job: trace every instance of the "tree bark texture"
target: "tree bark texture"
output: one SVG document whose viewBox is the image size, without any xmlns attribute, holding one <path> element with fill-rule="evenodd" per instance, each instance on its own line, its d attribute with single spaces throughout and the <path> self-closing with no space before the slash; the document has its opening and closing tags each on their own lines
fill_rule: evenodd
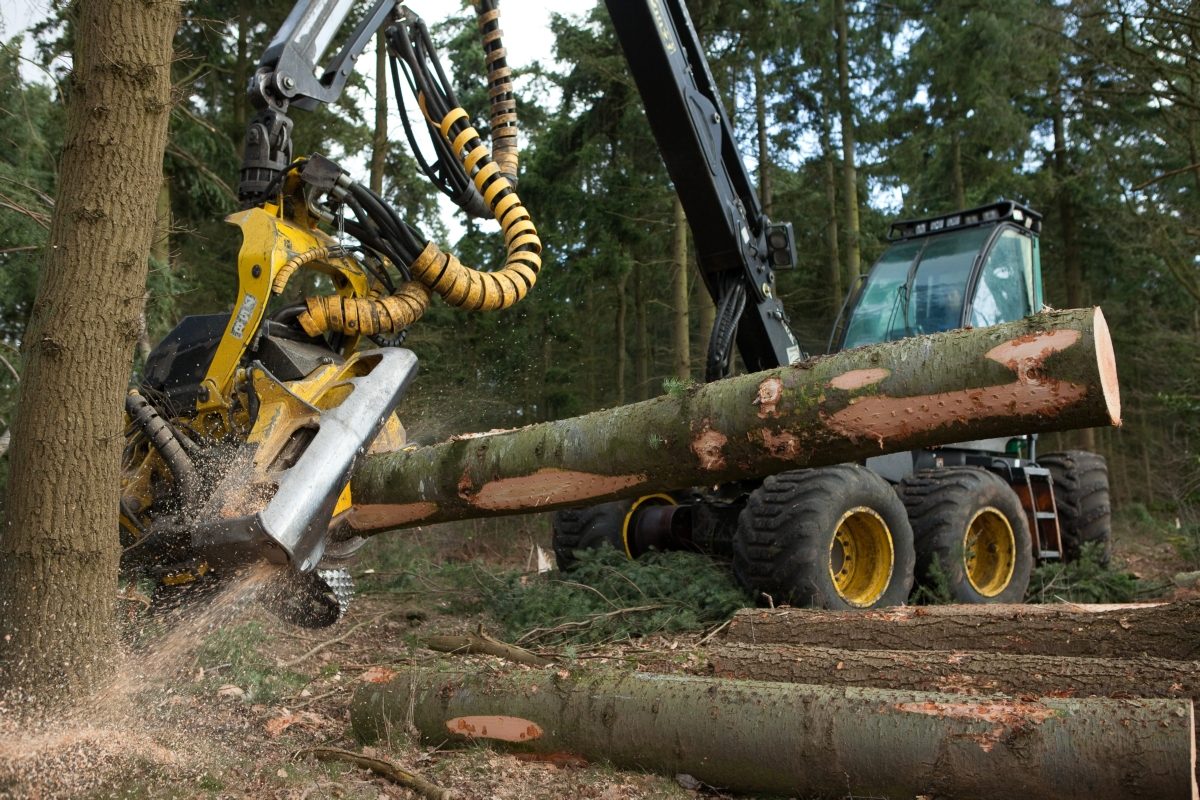
<svg viewBox="0 0 1200 800">
<path fill-rule="evenodd" d="M 1200 699 L 1200 662 L 1135 656 L 1120 658 L 1070 657 L 1014 654 L 1010 652 L 974 652 L 962 650 L 865 650 L 799 645 L 751 645 L 735 642 L 715 644 L 701 651 L 715 677 L 920 691 L 943 692 L 972 695 L 999 694 L 1022 696 L 1043 696 Z"/>
<path fill-rule="evenodd" d="M 987 329 L 965 330 L 860 348 L 790 366 L 706 384 L 638 404 L 505 432 L 461 436 L 437 445 L 365 459 L 353 477 L 355 507 L 346 513 L 349 526 L 362 532 L 467 518 L 530 512 L 662 491 L 764 476 L 789 469 L 854 461 L 870 455 L 993 436 L 1116 423 L 1120 415 L 1110 337 L 1099 309 L 1050 313 Z"/>
<path fill-rule="evenodd" d="M 849 27 L 845 0 L 834 0 L 834 14 L 839 103 L 843 157 L 843 173 L 844 230 L 846 245 L 846 255 L 844 287 L 852 286 L 861 269 L 859 236 L 860 231 L 855 150 L 855 125 L 853 116 L 854 102 L 851 95 L 849 57 Z"/>
<path fill-rule="evenodd" d="M 681 201 L 676 196 L 673 207 L 672 270 L 672 329 L 673 373 L 679 380 L 690 381 L 691 373 L 689 331 L 689 317 L 687 223 Z"/>
<path fill-rule="evenodd" d="M 640 673 L 528 670 L 486 675 L 414 669 L 385 684 L 367 685 L 352 700 L 351 721 L 357 736 L 373 742 L 413 724 L 427 742 L 482 741 L 527 751 L 578 754 L 590 759 L 605 759 L 620 767 L 689 775 L 726 790 L 808 797 L 911 797 L 925 795 L 979 798 L 1043 797 L 1088 799 L 1195 797 L 1192 701 L 964 698 L 947 694 L 817 686 Z"/>
<path fill-rule="evenodd" d="M 785 644 L 871 650 L 970 650 L 1018 654 L 1108 658 L 1140 656 L 1183 661 L 1200 660 L 1200 601 L 1182 603 L 1123 607 L 1060 605 L 958 605 L 893 608 L 879 611 L 845 612 L 788 608 L 771 610 L 747 609 L 737 612 L 726 634 L 727 641 L 761 644 Z"/>
<path fill-rule="evenodd" d="M 369 177 L 369 187 L 374 193 L 382 195 L 384 171 L 386 166 L 388 147 L 388 127 L 387 123 L 388 103 L 388 69 L 387 46 L 384 31 L 380 30 L 376 37 L 375 104 L 374 124 Z"/>
<path fill-rule="evenodd" d="M 84 689 L 110 665 L 118 554 L 116 502 L 119 487 L 123 397 L 141 324 L 148 255 L 153 233 L 171 99 L 172 37 L 178 23 L 179 5 L 172 0 L 81 0 L 77 8 L 76 48 L 54 216 L 35 302 L 23 343 L 24 370 L 13 433 L 5 525 L 0 538 L 0 686 L 54 694 Z"/>
</svg>

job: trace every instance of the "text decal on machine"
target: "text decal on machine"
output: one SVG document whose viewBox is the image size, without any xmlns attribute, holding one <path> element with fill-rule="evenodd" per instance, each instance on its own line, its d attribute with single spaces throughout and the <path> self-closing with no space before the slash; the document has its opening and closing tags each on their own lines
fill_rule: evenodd
<svg viewBox="0 0 1200 800">
<path fill-rule="evenodd" d="M 232 335 L 236 338 L 241 339 L 252 314 L 258 303 L 257 299 L 252 295 L 247 292 L 244 297 L 231 330 Z"/>
</svg>

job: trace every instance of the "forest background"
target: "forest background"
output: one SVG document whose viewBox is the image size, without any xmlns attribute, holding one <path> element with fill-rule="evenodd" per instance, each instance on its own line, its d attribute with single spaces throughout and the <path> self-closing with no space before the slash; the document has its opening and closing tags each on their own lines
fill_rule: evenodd
<svg viewBox="0 0 1200 800">
<path fill-rule="evenodd" d="M 694 0 L 688 3 L 769 216 L 795 224 L 800 263 L 777 283 L 797 338 L 809 353 L 822 353 L 844 298 L 883 247 L 890 221 L 1013 198 L 1045 213 L 1042 253 L 1047 302 L 1057 308 L 1102 305 L 1115 334 L 1125 411 L 1123 428 L 1048 436 L 1043 449 L 1083 446 L 1108 456 L 1116 506 L 1169 529 L 1185 548 L 1200 549 L 1200 368 L 1200 12 L 1183 2 L 1013 0 L 1007 3 Z M 469 316 L 437 304 L 406 340 L 421 359 L 422 374 L 401 412 L 412 437 L 425 443 L 456 433 L 558 418 L 659 395 L 665 379 L 700 380 L 713 308 L 688 259 L 683 219 L 604 8 L 578 16 L 544 15 L 554 39 L 554 64 L 532 63 L 518 78 L 522 139 L 521 195 L 542 233 L 548 265 L 536 291 L 512 311 Z M 237 236 L 221 219 L 232 210 L 242 136 L 249 111 L 244 89 L 259 54 L 290 8 L 292 0 L 193 0 L 184 4 L 173 69 L 175 96 L 146 302 L 146 328 L 133 377 L 151 346 L 185 314 L 228 311 L 235 297 Z M 70 6 L 63 5 L 32 33 L 48 82 L 24 79 L 18 38 L 0 46 L 0 427 L 8 429 L 20 374 L 19 346 L 31 306 L 52 208 L 69 75 L 55 58 L 71 48 Z M 451 233 L 399 130 L 373 112 L 378 84 L 362 77 L 342 103 L 315 113 L 296 113 L 296 153 L 322 152 L 372 174 L 390 200 L 427 235 L 444 242 Z M 434 30 L 462 102 L 486 131 L 486 93 L 473 13 L 465 6 Z M 466 223 L 454 248 L 468 264 L 500 263 L 504 249 L 489 227 Z"/>
</svg>

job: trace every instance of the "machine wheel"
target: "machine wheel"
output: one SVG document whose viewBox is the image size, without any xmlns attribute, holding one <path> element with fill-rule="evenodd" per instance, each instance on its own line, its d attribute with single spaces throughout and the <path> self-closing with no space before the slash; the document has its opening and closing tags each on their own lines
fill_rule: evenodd
<svg viewBox="0 0 1200 800">
<path fill-rule="evenodd" d="M 615 501 L 586 508 L 564 510 L 555 513 L 553 520 L 552 544 L 559 570 L 566 570 L 575 563 L 575 551 L 608 546 L 623 550 L 622 531 L 625 518 L 632 505 L 631 501 Z"/>
<path fill-rule="evenodd" d="M 1076 560 L 1084 544 L 1093 543 L 1098 545 L 1102 564 L 1107 565 L 1110 559 L 1111 511 L 1108 469 L 1104 456 L 1086 451 L 1067 451 L 1039 456 L 1038 464 L 1048 469 L 1051 474 L 1065 560 Z"/>
<path fill-rule="evenodd" d="M 901 502 L 888 484 L 875 473 L 854 463 L 824 468 L 784 472 L 768 478 L 752 493 L 739 518 L 734 544 L 734 573 L 743 584 L 756 593 L 767 594 L 775 602 L 834 609 L 868 608 L 903 604 L 913 585 L 915 557 L 911 530 Z"/>
<path fill-rule="evenodd" d="M 930 586 L 936 577 L 945 581 L 953 600 L 964 603 L 1003 603 L 1022 602 L 1027 589 L 1033 564 L 1032 542 L 1024 509 L 1012 487 L 1000 477 L 983 469 L 971 467 L 950 467 L 921 471 L 905 479 L 898 490 L 908 512 L 915 540 L 918 580 Z"/>
</svg>

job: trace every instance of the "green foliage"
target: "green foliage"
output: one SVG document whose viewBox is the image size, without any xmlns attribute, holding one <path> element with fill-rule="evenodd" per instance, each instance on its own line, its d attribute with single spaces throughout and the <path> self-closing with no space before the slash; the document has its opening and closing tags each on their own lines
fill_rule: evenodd
<svg viewBox="0 0 1200 800">
<path fill-rule="evenodd" d="M 1079 558 L 1071 562 L 1055 561 L 1046 562 L 1033 569 L 1026 602 L 1037 603 L 1069 602 L 1080 603 L 1124 603 L 1136 600 L 1155 589 L 1145 585 L 1130 573 L 1114 570 L 1103 564 L 1099 547 L 1092 543 L 1084 545 Z"/>
<path fill-rule="evenodd" d="M 307 679 L 297 673 L 278 669 L 262 651 L 270 642 L 270 638 L 260 622 L 250 622 L 240 625 L 220 628 L 206 638 L 197 652 L 198 663 L 207 670 L 216 670 L 209 682 L 215 690 L 217 685 L 232 684 L 242 689 L 248 702 L 270 702 L 303 686 Z"/>
<path fill-rule="evenodd" d="M 579 551 L 577 564 L 568 572 L 535 577 L 515 573 L 482 576 L 480 581 L 487 609 L 500 621 L 510 639 L 554 644 L 616 641 L 636 636 L 699 630 L 727 618 L 733 611 L 748 604 L 750 600 L 734 583 L 727 568 L 708 557 L 684 552 L 650 553 L 634 561 L 610 547 Z"/>
<path fill-rule="evenodd" d="M 935 554 L 926 575 L 915 585 L 909 600 L 909 605 L 928 605 L 949 604 L 955 602 L 951 591 L 949 576 L 941 562 L 940 558 Z"/>
</svg>

